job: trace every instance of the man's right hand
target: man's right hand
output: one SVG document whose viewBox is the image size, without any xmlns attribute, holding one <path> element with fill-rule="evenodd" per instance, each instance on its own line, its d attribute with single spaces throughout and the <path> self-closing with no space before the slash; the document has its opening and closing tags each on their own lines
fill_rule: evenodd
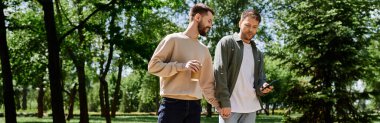
<svg viewBox="0 0 380 123">
<path fill-rule="evenodd" d="M 201 63 L 199 61 L 195 60 L 191 60 L 187 62 L 185 66 L 185 68 L 192 71 L 193 72 L 197 72 L 201 70 Z"/>
<path fill-rule="evenodd" d="M 219 107 L 215 107 L 215 108 L 218 113 L 221 113 L 221 108 Z"/>
<path fill-rule="evenodd" d="M 223 109 L 222 107 L 220 114 L 222 118 L 229 118 L 231 114 L 231 108 L 229 107 L 224 107 Z"/>
</svg>

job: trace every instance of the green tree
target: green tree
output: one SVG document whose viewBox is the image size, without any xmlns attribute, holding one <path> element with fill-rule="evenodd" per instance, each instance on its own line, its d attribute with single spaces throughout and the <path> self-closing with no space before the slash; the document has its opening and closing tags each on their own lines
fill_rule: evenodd
<svg viewBox="0 0 380 123">
<path fill-rule="evenodd" d="M 275 48 L 271 47 L 267 49 L 269 50 L 267 53 L 265 59 L 265 70 L 268 82 L 268 83 L 276 80 L 279 82 L 277 82 L 273 85 L 274 87 L 274 91 L 267 95 L 261 98 L 262 101 L 265 105 L 265 109 L 267 110 L 265 113 L 269 114 L 269 106 L 272 105 L 272 115 L 274 115 L 275 110 L 280 106 L 288 105 L 283 100 L 285 99 L 287 92 L 290 87 L 290 82 L 295 80 L 297 78 L 293 78 L 294 75 L 289 69 L 286 65 L 281 64 L 281 60 L 277 59 L 274 58 L 276 57 L 272 57 L 273 52 L 279 51 L 279 47 Z"/>
<path fill-rule="evenodd" d="M 5 25 L 6 19 L 4 13 L 4 9 L 6 8 L 3 0 L 1 1 L 0 2 L 0 50 L 1 66 L 2 70 L 1 74 L 3 79 L 3 94 L 5 109 L 5 118 L 7 123 L 13 123 L 17 122 L 16 117 L 16 112 L 14 98 L 13 81 L 12 77 L 11 66 L 9 61 L 10 57 L 9 57 L 7 41 L 6 34 L 6 23 Z"/>
<path fill-rule="evenodd" d="M 120 93 L 122 74 L 123 70 L 123 66 L 125 61 L 123 57 L 125 55 L 121 54 L 120 53 L 121 58 L 119 59 L 117 64 L 118 68 L 117 77 L 113 76 L 111 76 L 115 79 L 113 79 L 115 88 L 114 91 L 112 99 L 111 108 L 111 117 L 115 117 L 116 115 L 116 111 L 118 110 L 118 106 L 120 103 L 120 98 L 121 94 Z"/>
<path fill-rule="evenodd" d="M 21 108 L 21 102 L 20 99 L 22 99 L 23 109 L 26 110 L 26 103 L 35 99 L 33 98 L 27 98 L 29 94 L 33 94 L 33 91 L 37 90 L 39 91 L 38 98 L 38 116 L 42 117 L 43 113 L 44 101 L 44 94 L 46 93 L 43 88 L 48 84 L 44 83 L 46 74 L 47 63 L 48 63 L 46 54 L 47 50 L 47 42 L 43 39 L 46 39 L 46 35 L 44 31 L 43 14 L 43 13 L 34 11 L 41 8 L 38 3 L 17 1 L 18 2 L 10 2 L 10 10 L 14 10 L 9 16 L 9 31 L 11 32 L 8 39 L 10 48 L 10 56 L 16 56 L 10 59 L 13 66 L 12 71 L 16 73 L 14 77 L 15 84 L 17 88 L 23 88 L 23 91 L 17 89 L 16 94 L 16 102 L 20 102 L 15 105 Z M 22 5 L 29 6 L 24 8 L 18 6 L 22 6 Z"/>
<path fill-rule="evenodd" d="M 138 92 L 134 94 L 139 93 L 138 98 L 134 97 L 130 97 L 129 93 L 127 94 L 123 94 L 125 98 L 129 98 L 138 99 L 139 102 L 137 106 L 139 111 L 145 111 L 150 112 L 158 110 L 159 92 L 158 79 L 150 75 L 145 75 L 148 63 L 155 48 L 165 35 L 171 33 L 178 32 L 182 29 L 176 25 L 167 18 L 168 16 L 172 16 L 173 12 L 175 13 L 181 9 L 182 2 L 173 0 L 175 1 L 155 1 L 127 2 L 124 7 L 126 11 L 125 15 L 126 19 L 126 22 L 123 29 L 125 29 L 124 36 L 122 40 L 115 42 L 116 47 L 122 52 L 126 62 L 125 62 L 127 66 L 137 72 L 140 78 L 138 81 L 133 81 L 130 83 L 138 83 L 139 86 L 143 86 L 142 88 L 128 87 L 126 91 L 132 93 L 137 90 Z M 131 105 L 136 106 L 134 101 L 127 101 L 133 104 L 122 104 L 125 105 Z M 133 107 L 124 110 L 130 111 Z M 153 84 L 155 86 L 150 86 Z"/>
<path fill-rule="evenodd" d="M 215 2 L 211 2 L 211 1 L 207 4 L 212 8 L 213 8 L 216 13 L 213 24 L 212 29 L 208 36 L 206 43 L 210 43 L 211 48 L 210 49 L 210 53 L 214 54 L 214 50 L 216 45 L 221 38 L 227 35 L 229 35 L 239 31 L 238 22 L 239 24 L 241 13 L 250 6 L 249 0 L 221 0 L 223 1 Z"/>
<path fill-rule="evenodd" d="M 362 79 L 365 82 L 366 86 L 363 93 L 368 95 L 371 99 L 371 103 L 370 106 L 365 107 L 367 111 L 368 110 L 372 113 L 379 112 L 380 106 L 380 92 L 378 88 L 380 88 L 380 77 L 379 79 L 380 73 L 380 68 L 377 66 L 380 66 L 380 53 L 379 49 L 380 45 L 380 35 L 379 31 L 380 27 L 380 12 L 376 11 L 378 12 L 376 17 L 375 17 L 373 22 L 378 24 L 371 28 L 375 29 L 375 32 L 378 32 L 373 35 L 372 34 L 371 43 L 369 47 L 367 47 L 367 48 L 369 55 L 369 60 L 369 65 L 364 68 L 368 70 L 368 73 L 366 73 L 366 77 Z"/>
<path fill-rule="evenodd" d="M 300 111 L 304 114 L 296 121 L 301 122 L 369 122 L 369 118 L 367 114 L 357 109 L 354 103 L 358 99 L 367 97 L 348 89 L 354 82 L 365 77 L 365 74 L 369 72 L 365 67 L 371 64 L 366 48 L 370 45 L 371 35 L 375 35 L 374 23 L 371 23 L 371 12 L 379 8 L 379 2 L 373 1 L 350 0 L 330 1 L 319 0 L 313 1 L 308 1 L 293 0 L 289 1 L 274 1 L 276 10 L 277 32 L 280 40 L 284 41 L 283 51 L 277 54 L 277 58 L 282 59 L 290 65 L 290 69 L 296 72 L 297 76 L 306 78 L 307 83 L 294 83 L 288 94 L 287 99 L 288 103 L 291 104 L 293 109 Z"/>
<path fill-rule="evenodd" d="M 124 91 L 123 96 L 123 98 L 121 104 L 121 111 L 126 112 L 131 112 L 138 111 L 139 101 L 139 100 L 138 96 L 134 96 L 138 94 L 140 89 L 141 89 L 141 77 L 140 73 L 136 70 L 135 70 L 127 77 L 124 79 L 123 80 L 123 84 L 121 84 L 125 86 L 122 86 Z"/>
<path fill-rule="evenodd" d="M 59 122 L 65 123 L 65 119 L 63 105 L 62 87 L 61 78 L 60 57 L 59 59 L 60 47 L 58 40 L 55 22 L 54 16 L 54 12 L 53 1 L 51 0 L 38 0 L 38 2 L 42 5 L 44 13 L 45 29 L 47 37 L 48 47 L 48 58 L 49 64 L 48 62 L 49 76 L 50 83 L 51 97 L 51 102 L 53 113 L 53 121 L 58 123 Z"/>
<path fill-rule="evenodd" d="M 68 56 L 70 60 L 72 60 L 76 70 L 79 86 L 78 91 L 79 91 L 80 117 L 80 122 L 84 123 L 89 122 L 86 86 L 87 88 L 85 68 L 86 61 L 89 61 L 90 57 L 89 46 L 91 42 L 87 40 L 85 35 L 87 30 L 84 30 L 85 26 L 90 18 L 98 12 L 102 10 L 107 8 L 107 5 L 103 5 L 106 7 L 100 9 L 100 6 L 94 9 L 96 10 L 86 9 L 92 12 L 85 11 L 83 10 L 85 3 L 91 5 L 97 3 L 93 3 L 86 1 L 62 1 L 58 0 L 54 3 L 56 4 L 58 21 L 59 28 L 63 36 L 59 39 L 63 46 L 64 52 Z M 72 105 L 69 111 L 68 120 L 72 117 L 72 108 L 74 101 L 75 93 L 69 93 L 71 98 L 70 105 Z M 68 11 L 70 12 L 64 11 L 72 8 L 76 6 L 76 10 Z M 83 15 L 89 13 L 85 18 Z M 68 29 L 68 31 L 64 32 L 65 29 Z M 71 91 L 76 93 L 76 90 Z M 64 25 L 68 24 L 69 26 Z"/>
</svg>

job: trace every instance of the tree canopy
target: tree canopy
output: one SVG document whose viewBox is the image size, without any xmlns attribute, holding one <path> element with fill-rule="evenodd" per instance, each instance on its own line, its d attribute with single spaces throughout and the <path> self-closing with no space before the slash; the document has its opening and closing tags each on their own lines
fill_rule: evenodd
<svg viewBox="0 0 380 123">
<path fill-rule="evenodd" d="M 209 47 L 210 53 L 214 54 L 215 45 L 224 36 L 239 32 L 238 24 L 240 19 L 240 14 L 247 9 L 255 9 L 260 12 L 262 19 L 258 32 L 254 39 L 258 46 L 265 54 L 265 67 L 268 81 L 279 80 L 275 85 L 275 91 L 263 98 L 266 111 L 271 108 L 273 114 L 278 110 L 283 112 L 286 122 L 369 122 L 379 115 L 380 102 L 380 78 L 380 50 L 380 2 L 373 0 L 337 0 L 333 1 L 321 0 L 308 1 L 296 0 L 259 0 L 255 1 L 243 0 L 191 0 L 187 1 L 175 0 L 102 0 L 98 1 L 86 0 L 39 0 L 35 1 L 19 0 L 1 0 L 0 7 L 4 16 L 0 16 L 1 26 L 0 33 L 1 67 L 0 90 L 0 104 L 4 104 L 6 116 L 13 116 L 12 112 L 30 112 L 41 118 L 52 112 L 54 121 L 63 122 L 72 118 L 74 114 L 80 112 L 80 122 L 89 122 L 89 112 L 99 112 L 108 122 L 119 113 L 142 112 L 156 112 L 160 102 L 158 77 L 151 75 L 147 73 L 147 65 L 156 47 L 165 36 L 172 33 L 184 31 L 189 21 L 188 16 L 189 8 L 197 3 L 202 2 L 214 9 L 215 13 L 212 28 L 206 37 L 199 37 L 200 41 Z M 209 111 L 212 109 L 202 103 Z M 14 105 L 15 109 L 6 105 Z"/>
</svg>

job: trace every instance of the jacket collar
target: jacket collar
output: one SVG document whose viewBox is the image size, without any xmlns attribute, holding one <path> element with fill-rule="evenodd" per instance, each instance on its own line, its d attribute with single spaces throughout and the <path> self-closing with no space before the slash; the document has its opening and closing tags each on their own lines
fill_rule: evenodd
<svg viewBox="0 0 380 123">
<path fill-rule="evenodd" d="M 238 33 L 234 33 L 233 36 L 232 36 L 234 41 L 239 42 L 243 42 Z M 250 43 L 255 45 L 255 43 L 252 39 L 250 42 Z"/>
</svg>

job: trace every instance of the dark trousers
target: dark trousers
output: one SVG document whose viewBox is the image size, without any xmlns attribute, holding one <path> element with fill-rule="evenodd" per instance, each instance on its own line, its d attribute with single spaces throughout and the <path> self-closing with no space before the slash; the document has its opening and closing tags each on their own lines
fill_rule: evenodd
<svg viewBox="0 0 380 123">
<path fill-rule="evenodd" d="M 158 113 L 158 123 L 200 123 L 201 112 L 202 108 L 201 107 L 200 100 L 182 100 L 170 98 L 166 98 L 164 97 L 160 105 Z"/>
</svg>

